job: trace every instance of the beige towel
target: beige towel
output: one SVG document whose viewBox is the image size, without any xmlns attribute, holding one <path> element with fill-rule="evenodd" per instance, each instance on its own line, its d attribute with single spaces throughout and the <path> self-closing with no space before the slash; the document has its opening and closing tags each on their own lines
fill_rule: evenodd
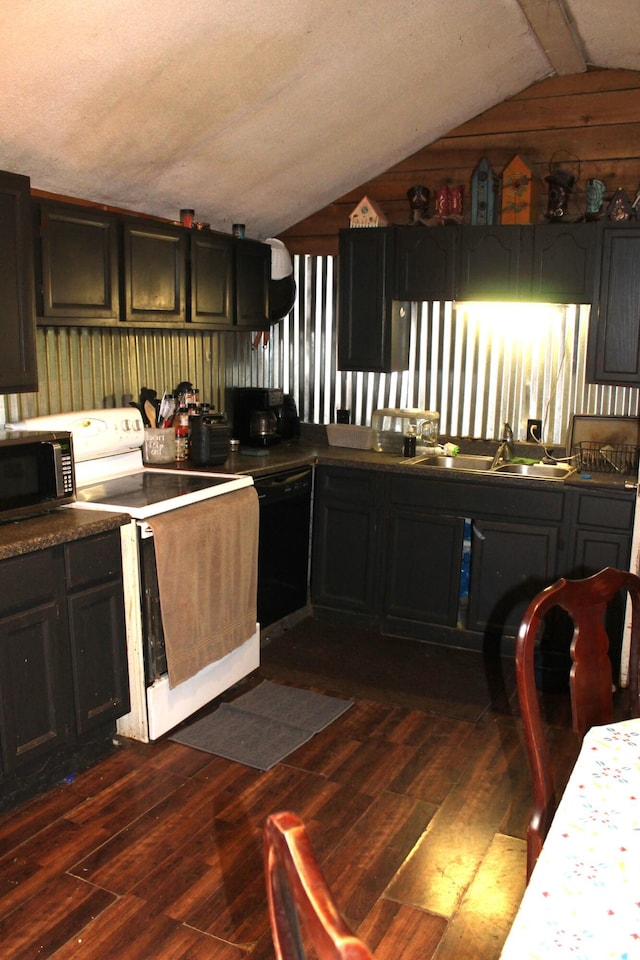
<svg viewBox="0 0 640 960">
<path fill-rule="evenodd" d="M 153 530 L 162 618 L 165 638 L 170 688 L 174 687 L 195 674 L 206 665 L 221 658 L 243 643 L 255 632 L 257 611 L 257 562 L 259 515 L 257 493 L 253 486 L 244 488 L 150 518 L 147 522 Z"/>
</svg>

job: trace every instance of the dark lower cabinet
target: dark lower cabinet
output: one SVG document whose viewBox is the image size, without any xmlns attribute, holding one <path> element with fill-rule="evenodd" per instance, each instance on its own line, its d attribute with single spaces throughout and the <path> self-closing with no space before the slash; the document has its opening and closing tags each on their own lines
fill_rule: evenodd
<svg viewBox="0 0 640 960">
<path fill-rule="evenodd" d="M 382 476 L 372 471 L 327 467 L 319 467 L 316 472 L 312 572 L 312 601 L 315 607 L 357 614 L 361 623 L 376 623 L 379 590 L 378 559 L 380 554 L 379 525 L 382 491 Z"/>
<path fill-rule="evenodd" d="M 572 505 L 572 521 L 571 566 L 565 575 L 577 578 L 590 576 L 607 566 L 629 569 L 631 556 L 631 542 L 634 517 L 634 498 L 627 493 L 611 491 L 604 495 L 588 491 L 576 491 Z M 606 625 L 610 640 L 610 654 L 616 678 L 620 666 L 625 605 L 622 596 L 609 606 L 606 617 Z"/>
<path fill-rule="evenodd" d="M 129 711 L 129 695 L 119 530 L 72 543 L 1 561 L 0 570 L 3 588 L 0 609 L 0 771 L 3 779 L 19 772 L 26 778 L 31 766 L 59 750 L 75 748 L 88 735 Z"/>
<path fill-rule="evenodd" d="M 553 483 L 500 479 L 449 478 L 417 473 L 320 466 L 317 471 L 312 576 L 312 601 L 318 612 L 332 613 L 392 636 L 410 637 L 478 649 L 516 635 L 524 610 L 535 594 L 561 576 L 577 578 L 590 575 L 607 565 L 628 569 L 635 502 L 633 492 Z M 607 621 L 613 630 L 612 660 L 619 665 L 622 618 L 622 608 Z"/>
<path fill-rule="evenodd" d="M 76 727 L 78 733 L 83 734 L 123 715 L 130 710 L 123 591 L 119 534 L 108 533 L 65 545 L 65 565 Z"/>
<path fill-rule="evenodd" d="M 392 506 L 388 519 L 384 568 L 382 625 L 384 632 L 409 636 L 419 635 L 422 624 L 428 623 L 452 627 L 457 626 L 460 600 L 460 577 L 464 530 L 464 518 L 436 514 L 428 510 L 421 511 Z"/>
<path fill-rule="evenodd" d="M 36 760 L 67 742 L 71 735 L 72 714 L 69 649 L 66 628 L 64 587 L 60 551 L 47 550 L 2 561 L 0 568 L 2 591 L 0 602 L 0 741 L 3 774 L 10 773 Z"/>
<path fill-rule="evenodd" d="M 478 519 L 473 524 L 470 589 L 467 628 L 472 631 L 501 633 L 512 636 L 516 633 L 523 613 L 531 599 L 541 590 L 557 578 L 557 562 L 559 531 L 557 526 L 531 522 L 512 522 Z"/>
</svg>

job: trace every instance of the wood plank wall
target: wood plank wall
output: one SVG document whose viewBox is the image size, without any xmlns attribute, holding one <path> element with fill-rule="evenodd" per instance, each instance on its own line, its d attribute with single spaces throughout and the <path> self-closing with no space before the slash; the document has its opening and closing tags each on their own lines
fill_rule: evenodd
<svg viewBox="0 0 640 960">
<path fill-rule="evenodd" d="M 470 212 L 470 183 L 473 172 L 480 158 L 487 156 L 494 172 L 499 175 L 515 153 L 524 157 L 541 180 L 549 173 L 550 163 L 561 163 L 579 174 L 577 187 L 568 210 L 568 219 L 577 220 L 585 211 L 585 182 L 592 177 L 600 178 L 607 186 L 607 199 L 618 188 L 625 189 L 632 200 L 640 187 L 640 71 L 594 69 L 585 73 L 546 79 L 451 131 L 448 135 L 427 146 L 372 180 L 360 185 L 321 210 L 280 234 L 292 254 L 336 255 L 338 251 L 338 229 L 349 226 L 348 215 L 365 194 L 378 202 L 391 223 L 406 224 L 410 211 L 406 193 L 412 185 L 422 184 L 432 192 L 445 182 L 465 185 L 465 214 Z M 545 184 L 541 194 L 539 220 L 544 223 L 547 189 Z"/>
</svg>

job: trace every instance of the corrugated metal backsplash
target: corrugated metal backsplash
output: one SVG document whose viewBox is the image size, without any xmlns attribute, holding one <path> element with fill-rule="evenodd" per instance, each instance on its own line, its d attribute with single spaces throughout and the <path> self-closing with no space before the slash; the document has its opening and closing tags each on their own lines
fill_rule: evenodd
<svg viewBox="0 0 640 960">
<path fill-rule="evenodd" d="M 295 397 L 302 420 L 318 423 L 333 422 L 337 408 L 350 408 L 354 424 L 369 424 L 373 410 L 384 407 L 415 407 L 440 411 L 441 432 L 446 435 L 498 438 L 504 419 L 510 422 L 518 439 L 525 438 L 527 418 L 543 418 L 545 442 L 563 442 L 571 413 L 638 416 L 638 388 L 592 386 L 585 381 L 586 349 L 589 314 L 588 307 L 556 306 L 543 311 L 533 305 L 509 304 L 472 306 L 437 303 L 412 304 L 409 370 L 391 374 L 336 371 L 336 258 L 328 257 L 294 257 L 298 297 L 290 316 L 273 326 L 268 343 L 254 334 L 189 331 L 46 327 L 37 331 L 40 393 L 4 397 L 0 418 L 11 420 L 55 412 L 127 404 L 145 385 L 162 393 L 186 378 L 200 388 L 201 398 L 224 410 L 225 387 L 240 385 L 280 386 Z"/>
</svg>

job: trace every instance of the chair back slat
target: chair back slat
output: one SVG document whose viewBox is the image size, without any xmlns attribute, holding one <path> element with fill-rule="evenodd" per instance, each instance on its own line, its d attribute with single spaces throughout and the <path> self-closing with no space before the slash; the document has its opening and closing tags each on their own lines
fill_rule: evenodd
<svg viewBox="0 0 640 960">
<path fill-rule="evenodd" d="M 272 937 L 277 960 L 301 960 L 305 957 L 304 942 L 308 943 L 316 960 L 373 960 L 372 955 L 362 941 L 355 936 L 340 913 L 315 856 L 304 824 L 293 812 L 285 811 L 268 816 L 263 832 L 264 866 Z"/>
<path fill-rule="evenodd" d="M 526 746 L 531 771 L 533 791 L 533 807 L 527 834 L 527 877 L 531 874 L 555 812 L 556 798 L 550 753 L 541 712 L 535 674 L 535 648 L 547 614 L 555 607 L 559 607 L 567 613 L 573 623 L 573 634 L 570 645 L 571 668 L 569 678 L 573 729 L 581 738 L 591 726 L 609 723 L 613 718 L 613 691 L 612 672 L 605 618 L 608 606 L 623 591 L 630 597 L 632 614 L 631 621 L 628 716 L 640 716 L 639 689 L 640 579 L 632 573 L 611 568 L 606 568 L 593 576 L 580 580 L 561 579 L 538 594 L 530 603 L 522 618 L 516 642 L 516 681 Z"/>
</svg>

